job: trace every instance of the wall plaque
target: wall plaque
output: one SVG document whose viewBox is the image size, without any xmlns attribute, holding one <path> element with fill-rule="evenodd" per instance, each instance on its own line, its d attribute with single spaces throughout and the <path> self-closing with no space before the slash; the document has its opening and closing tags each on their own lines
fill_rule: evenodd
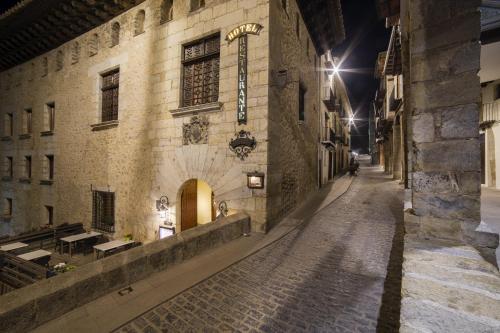
<svg viewBox="0 0 500 333">
<path fill-rule="evenodd" d="M 256 148 L 257 143 L 255 139 L 251 134 L 252 133 L 242 130 L 235 134 L 236 137 L 230 141 L 229 146 L 230 150 L 234 152 L 242 161 L 248 156 L 248 154 Z"/>
<path fill-rule="evenodd" d="M 208 143 L 208 127 L 209 123 L 207 117 L 197 116 L 193 116 L 188 124 L 183 124 L 183 145 L 196 144 L 204 144 Z"/>
<path fill-rule="evenodd" d="M 239 125 L 247 123 L 247 79 L 248 75 L 247 70 L 248 40 L 248 34 L 259 35 L 263 27 L 259 24 L 255 23 L 246 23 L 248 24 L 243 24 L 235 28 L 227 34 L 226 39 L 229 44 L 238 37 L 238 85 L 237 108 L 237 119 Z"/>
</svg>

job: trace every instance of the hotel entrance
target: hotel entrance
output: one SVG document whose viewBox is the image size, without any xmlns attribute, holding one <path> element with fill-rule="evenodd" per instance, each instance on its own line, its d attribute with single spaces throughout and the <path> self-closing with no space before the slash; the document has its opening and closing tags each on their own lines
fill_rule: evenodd
<svg viewBox="0 0 500 333">
<path fill-rule="evenodd" d="M 179 202 L 180 220 L 180 225 L 181 231 L 187 230 L 196 226 L 208 223 L 215 220 L 215 214 L 216 214 L 214 202 L 214 193 L 208 184 L 202 180 L 194 179 L 190 179 L 183 184 L 179 191 L 180 198 Z"/>
</svg>

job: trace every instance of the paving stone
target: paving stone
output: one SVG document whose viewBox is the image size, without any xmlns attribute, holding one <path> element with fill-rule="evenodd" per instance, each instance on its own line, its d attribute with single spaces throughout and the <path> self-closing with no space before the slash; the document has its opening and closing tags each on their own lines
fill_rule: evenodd
<svg viewBox="0 0 500 333">
<path fill-rule="evenodd" d="M 206 332 L 376 332 L 397 332 L 399 328 L 402 250 L 402 193 L 397 184 L 374 169 L 367 168 L 362 171 L 346 194 L 276 242 L 162 304 L 133 320 L 135 330 L 147 329 Z M 132 327 L 128 324 L 116 332 L 123 332 Z"/>
</svg>

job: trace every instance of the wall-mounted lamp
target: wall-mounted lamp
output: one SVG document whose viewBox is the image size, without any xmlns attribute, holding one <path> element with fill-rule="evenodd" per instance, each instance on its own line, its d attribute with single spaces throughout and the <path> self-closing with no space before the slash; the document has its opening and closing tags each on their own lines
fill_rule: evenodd
<svg viewBox="0 0 500 333">
<path fill-rule="evenodd" d="M 255 171 L 247 174 L 247 184 L 248 188 L 253 189 L 260 189 L 264 188 L 264 182 L 265 174 L 260 172 Z"/>
</svg>

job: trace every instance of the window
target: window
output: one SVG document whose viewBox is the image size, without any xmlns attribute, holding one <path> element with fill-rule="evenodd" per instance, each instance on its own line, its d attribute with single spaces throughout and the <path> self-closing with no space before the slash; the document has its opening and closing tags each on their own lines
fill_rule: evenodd
<svg viewBox="0 0 500 333">
<path fill-rule="evenodd" d="M 59 71 L 63 69 L 64 63 L 64 55 L 62 51 L 60 50 L 59 50 L 56 55 L 56 70 Z"/>
<path fill-rule="evenodd" d="M 46 180 L 53 180 L 54 174 L 54 156 L 52 155 L 45 155 L 43 170 L 43 173 Z"/>
<path fill-rule="evenodd" d="M 190 106 L 214 102 L 218 102 L 219 84 L 220 35 L 215 35 L 185 46 L 183 52 L 183 59 L 182 106 Z"/>
<path fill-rule="evenodd" d="M 48 103 L 45 105 L 45 109 L 43 122 L 44 130 L 41 134 L 48 134 L 53 132 L 55 127 L 55 103 Z"/>
<path fill-rule="evenodd" d="M 120 40 L 120 25 L 118 22 L 114 22 L 112 25 L 111 32 L 111 47 L 118 45 Z"/>
<path fill-rule="evenodd" d="M 135 20 L 134 25 L 135 23 L 134 35 L 138 35 L 144 32 L 145 10 L 139 10 L 137 14 Z"/>
<path fill-rule="evenodd" d="M 300 14 L 296 13 L 296 34 L 299 39 L 300 37 L 300 20 L 299 15 Z"/>
<path fill-rule="evenodd" d="M 115 194 L 112 192 L 97 191 L 93 191 L 93 198 L 92 227 L 98 230 L 109 232 L 114 232 L 115 218 Z"/>
<path fill-rule="evenodd" d="M 201 8 L 205 6 L 205 1 L 203 0 L 191 0 L 191 11 L 194 11 Z"/>
<path fill-rule="evenodd" d="M 119 86 L 119 70 L 117 69 L 102 75 L 102 116 L 101 121 L 104 122 L 118 120 L 118 108 Z"/>
<path fill-rule="evenodd" d="M 6 113 L 4 119 L 4 135 L 9 137 L 13 136 L 13 130 L 14 126 L 13 121 L 13 113 Z"/>
<path fill-rule="evenodd" d="M 12 156 L 8 156 L 5 158 L 4 165 L 4 179 L 9 179 L 9 180 L 13 178 L 13 158 Z"/>
<path fill-rule="evenodd" d="M 24 159 L 24 163 L 23 178 L 30 179 L 31 179 L 32 173 L 32 160 L 31 156 L 25 156 Z"/>
<path fill-rule="evenodd" d="M 4 199 L 4 203 L 3 216 L 6 217 L 11 217 L 13 212 L 13 203 L 11 198 L 6 198 Z"/>
<path fill-rule="evenodd" d="M 89 56 L 93 56 L 97 54 L 98 53 L 99 43 L 99 36 L 96 34 L 94 34 L 90 37 L 89 41 L 89 45 L 88 46 L 89 48 L 88 53 L 89 51 Z"/>
<path fill-rule="evenodd" d="M 51 206 L 45 206 L 46 212 L 46 220 L 48 225 L 53 225 L 53 207 Z"/>
<path fill-rule="evenodd" d="M 42 61 L 42 65 L 43 69 L 42 72 L 42 76 L 46 76 L 48 73 L 48 61 L 47 57 L 44 57 Z"/>
<path fill-rule="evenodd" d="M 161 5 L 160 12 L 160 24 L 170 21 L 173 19 L 173 0 L 164 0 Z"/>
<path fill-rule="evenodd" d="M 495 100 L 498 99 L 500 99 L 500 84 L 497 84 L 495 87 Z"/>
<path fill-rule="evenodd" d="M 23 134 L 27 134 L 28 135 L 32 133 L 32 110 L 30 109 L 25 109 L 23 115 Z"/>
<path fill-rule="evenodd" d="M 79 60 L 81 48 L 80 49 L 80 44 L 77 42 L 75 42 L 72 47 L 72 55 L 71 53 L 72 64 L 74 64 L 78 62 Z"/>
<path fill-rule="evenodd" d="M 303 84 L 299 84 L 299 121 L 304 121 L 305 119 L 305 101 L 306 89 L 301 85 Z"/>
</svg>

